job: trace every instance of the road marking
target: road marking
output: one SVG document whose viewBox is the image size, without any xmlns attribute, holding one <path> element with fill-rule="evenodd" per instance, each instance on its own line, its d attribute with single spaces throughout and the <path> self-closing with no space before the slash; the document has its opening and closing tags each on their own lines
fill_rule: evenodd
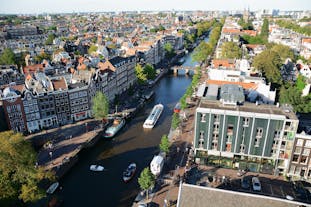
<svg viewBox="0 0 311 207">
<path fill-rule="evenodd" d="M 271 190 L 271 194 L 273 197 L 274 193 L 272 187 L 272 186 L 273 185 L 269 184 Z"/>
<path fill-rule="evenodd" d="M 285 197 L 284 190 L 283 192 L 283 188 L 284 187 L 280 186 L 280 189 L 283 197 Z"/>
</svg>

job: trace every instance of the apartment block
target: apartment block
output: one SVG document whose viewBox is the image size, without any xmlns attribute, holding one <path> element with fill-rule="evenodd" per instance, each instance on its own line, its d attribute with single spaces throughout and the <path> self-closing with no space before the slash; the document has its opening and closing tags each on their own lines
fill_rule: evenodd
<svg viewBox="0 0 311 207">
<path fill-rule="evenodd" d="M 202 98 L 200 105 L 196 110 L 194 144 L 197 162 L 212 164 L 230 168 L 249 169 L 255 172 L 261 172 L 275 174 L 283 174 L 287 171 L 298 125 L 298 120 L 295 115 L 290 109 L 290 107 L 278 107 L 274 105 L 270 105 L 246 102 L 242 87 L 237 85 L 230 84 L 215 88 L 214 85 L 211 90 L 207 87 L 207 98 Z"/>
</svg>

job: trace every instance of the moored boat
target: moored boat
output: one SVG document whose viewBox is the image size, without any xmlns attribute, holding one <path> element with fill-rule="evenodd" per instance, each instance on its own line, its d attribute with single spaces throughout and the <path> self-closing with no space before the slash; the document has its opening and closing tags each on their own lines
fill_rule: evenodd
<svg viewBox="0 0 311 207">
<path fill-rule="evenodd" d="M 99 165 L 91 165 L 90 168 L 91 171 L 96 171 L 97 172 L 105 170 L 104 169 L 104 167 Z"/>
<path fill-rule="evenodd" d="M 160 116 L 163 110 L 164 106 L 162 104 L 158 104 L 154 106 L 151 112 L 148 117 L 145 121 L 143 125 L 144 128 L 146 128 L 150 129 L 154 127 Z"/>
<path fill-rule="evenodd" d="M 181 109 L 181 106 L 179 102 L 175 105 L 174 109 L 174 113 L 180 113 Z"/>
<path fill-rule="evenodd" d="M 105 132 L 104 137 L 107 138 L 112 138 L 125 124 L 125 120 L 122 118 L 115 118 L 113 122 L 112 126 L 108 127 Z"/>
<path fill-rule="evenodd" d="M 135 163 L 131 163 L 123 173 L 123 181 L 126 182 L 130 181 L 133 177 L 136 171 L 136 165 Z"/>
<path fill-rule="evenodd" d="M 51 194 L 53 194 L 58 187 L 59 186 L 59 182 L 54 182 L 56 183 L 51 184 L 47 190 L 46 193 Z"/>
</svg>

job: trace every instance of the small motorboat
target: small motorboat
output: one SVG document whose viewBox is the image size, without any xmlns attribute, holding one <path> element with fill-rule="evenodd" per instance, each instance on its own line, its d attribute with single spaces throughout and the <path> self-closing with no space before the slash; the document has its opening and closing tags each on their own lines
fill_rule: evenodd
<svg viewBox="0 0 311 207">
<path fill-rule="evenodd" d="M 175 105 L 174 109 L 174 113 L 180 113 L 181 109 L 181 104 L 179 102 Z"/>
<path fill-rule="evenodd" d="M 104 167 L 99 165 L 91 165 L 90 168 L 91 171 L 98 171 L 96 172 L 100 171 L 103 171 L 104 169 Z"/>
<path fill-rule="evenodd" d="M 136 171 L 136 165 L 135 163 L 131 163 L 123 173 L 123 181 L 126 182 L 130 181 L 133 177 Z"/>
<path fill-rule="evenodd" d="M 59 186 L 59 182 L 54 182 L 56 183 L 51 184 L 47 190 L 46 193 L 51 194 L 53 194 L 58 187 Z"/>
<path fill-rule="evenodd" d="M 116 134 L 125 124 L 125 120 L 122 118 L 115 118 L 113 122 L 113 125 L 108 128 L 105 132 L 105 133 L 104 137 L 107 138 L 111 138 L 116 135 Z"/>
</svg>

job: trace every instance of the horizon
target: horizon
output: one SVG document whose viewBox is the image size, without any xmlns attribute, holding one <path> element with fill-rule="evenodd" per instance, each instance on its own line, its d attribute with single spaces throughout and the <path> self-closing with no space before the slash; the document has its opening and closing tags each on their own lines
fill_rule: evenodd
<svg viewBox="0 0 311 207">
<path fill-rule="evenodd" d="M 30 0 L 26 1 L 14 0 L 8 1 L 0 0 L 2 6 L 0 9 L 0 14 L 4 15 L 17 14 L 17 15 L 26 14 L 30 15 L 37 14 L 61 14 L 84 13 L 94 13 L 117 12 L 142 12 L 185 11 L 242 11 L 245 9 L 249 9 L 250 11 L 267 10 L 294 11 L 306 11 L 311 10 L 311 4 L 306 0 L 301 0 L 297 1 L 291 0 L 284 0 L 286 1 L 276 0 L 273 1 L 267 0 L 258 1 L 254 0 L 233 0 L 235 1 L 220 0 L 216 3 L 207 1 L 197 0 L 187 1 L 189 0 L 172 0 L 168 1 L 164 0 L 153 1 L 149 0 L 142 2 L 138 0 L 129 0 L 124 2 L 123 0 L 115 0 L 111 2 L 104 0 L 75 0 L 68 0 L 64 2 L 60 0 L 54 0 L 53 2 L 36 0 Z"/>
</svg>

